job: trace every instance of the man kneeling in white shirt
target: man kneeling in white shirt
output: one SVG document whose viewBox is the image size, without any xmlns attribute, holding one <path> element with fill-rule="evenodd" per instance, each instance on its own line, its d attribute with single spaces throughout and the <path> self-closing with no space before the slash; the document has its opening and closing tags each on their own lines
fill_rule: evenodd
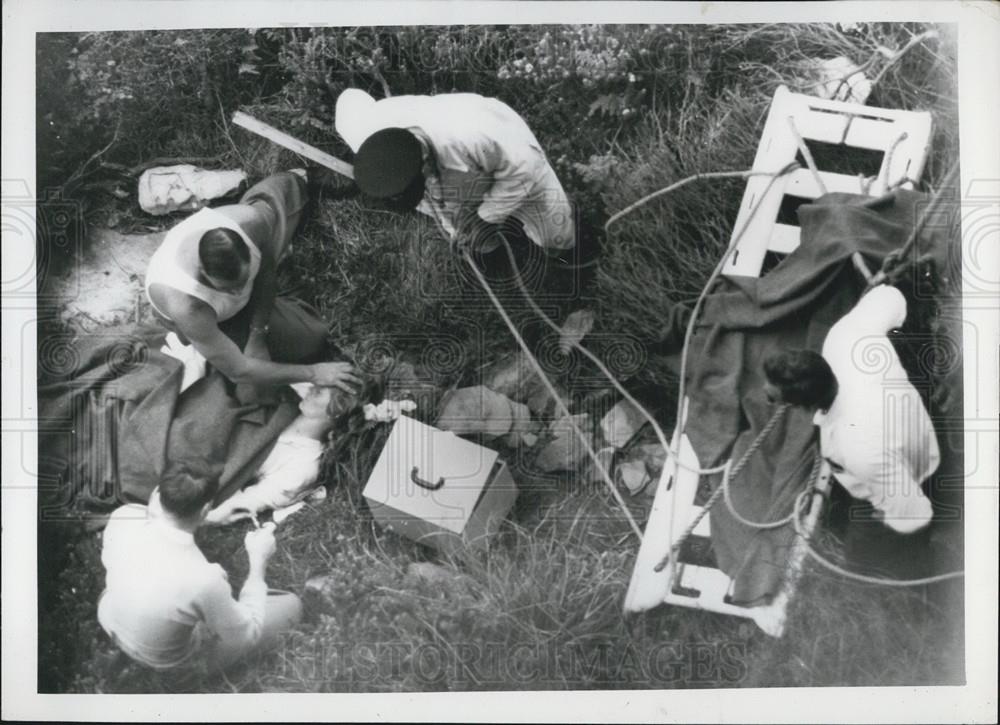
<svg viewBox="0 0 1000 725">
<path fill-rule="evenodd" d="M 940 454 L 932 420 L 888 338 L 889 331 L 902 326 L 908 313 L 904 295 L 892 286 L 880 285 L 863 296 L 852 310 L 830 328 L 820 354 L 804 350 L 787 351 L 765 360 L 764 369 L 773 399 L 815 409 L 814 424 L 819 428 L 820 450 L 829 463 L 837 480 L 853 497 L 870 502 L 883 522 L 897 533 L 910 534 L 930 523 L 934 509 L 920 485 L 938 469 Z M 884 364 L 871 365 L 870 359 Z"/>
<path fill-rule="evenodd" d="M 302 617 L 301 600 L 293 593 L 268 589 L 265 580 L 266 564 L 276 549 L 273 524 L 249 532 L 244 539 L 250 568 L 238 600 L 233 598 L 225 570 L 219 565 L 208 562 L 194 541 L 193 532 L 204 522 L 216 493 L 221 466 L 202 459 L 190 459 L 170 464 L 147 506 L 132 504 L 121 507 L 112 514 L 104 534 L 102 561 L 107 572 L 106 587 L 98 603 L 98 621 L 117 646 L 131 658 L 157 670 L 206 667 L 211 670 L 227 667 L 254 652 L 277 644 L 280 633 L 294 627 Z"/>
</svg>

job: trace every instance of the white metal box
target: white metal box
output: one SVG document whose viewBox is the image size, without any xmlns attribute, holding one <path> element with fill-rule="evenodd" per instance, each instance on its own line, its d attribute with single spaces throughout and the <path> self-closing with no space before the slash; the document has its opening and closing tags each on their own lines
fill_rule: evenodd
<svg viewBox="0 0 1000 725">
<path fill-rule="evenodd" d="M 517 495 L 516 486 L 506 465 L 495 451 L 418 421 L 402 414 L 395 423 L 365 487 L 363 494 L 376 521 L 410 539 L 448 553 L 457 553 L 466 548 L 482 548 L 512 507 Z"/>
</svg>

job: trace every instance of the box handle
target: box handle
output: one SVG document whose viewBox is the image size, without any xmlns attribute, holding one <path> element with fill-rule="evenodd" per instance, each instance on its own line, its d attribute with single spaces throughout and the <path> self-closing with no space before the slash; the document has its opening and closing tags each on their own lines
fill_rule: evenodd
<svg viewBox="0 0 1000 725">
<path fill-rule="evenodd" d="M 413 483 L 429 490 L 437 490 L 443 487 L 445 483 L 444 477 L 440 477 L 437 482 L 433 482 L 420 478 L 418 474 L 418 467 L 414 466 L 411 470 L 410 477 Z"/>
</svg>

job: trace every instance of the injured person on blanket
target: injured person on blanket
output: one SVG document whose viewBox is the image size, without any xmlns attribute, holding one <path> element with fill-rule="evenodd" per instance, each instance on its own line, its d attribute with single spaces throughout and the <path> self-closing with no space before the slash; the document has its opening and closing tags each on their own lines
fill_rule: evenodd
<svg viewBox="0 0 1000 725">
<path fill-rule="evenodd" d="M 227 525 L 243 519 L 255 520 L 262 512 L 273 511 L 272 520 L 277 524 L 303 507 L 306 502 L 322 500 L 327 493 L 318 480 L 325 439 L 331 430 L 345 427 L 351 418 L 363 414 L 363 405 L 376 398 L 381 400 L 376 384 L 369 382 L 358 392 L 348 393 L 338 388 L 303 384 L 292 386 L 302 398 L 299 407 L 300 413 L 280 435 L 250 485 L 213 508 L 206 516 L 205 523 L 211 525 Z"/>
</svg>

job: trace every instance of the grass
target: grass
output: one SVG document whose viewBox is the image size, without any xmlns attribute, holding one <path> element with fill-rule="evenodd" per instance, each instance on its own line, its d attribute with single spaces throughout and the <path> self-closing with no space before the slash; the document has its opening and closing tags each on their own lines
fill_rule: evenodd
<svg viewBox="0 0 1000 725">
<path fill-rule="evenodd" d="M 189 679 L 161 676 L 118 657 L 94 618 L 101 587 L 100 535 L 81 534 L 75 522 L 41 526 L 41 582 L 40 684 L 42 690 L 61 692 L 271 692 L 380 691 L 936 684 L 962 682 L 962 584 L 907 590 L 857 585 L 808 566 L 783 640 L 771 640 L 746 621 L 669 607 L 626 618 L 620 611 L 637 547 L 627 525 L 603 489 L 580 476 L 542 477 L 505 449 L 522 492 L 514 511 L 486 555 L 447 560 L 375 526 L 360 495 L 385 432 L 342 440 L 324 459 L 324 479 L 332 495 L 294 517 L 279 531 L 279 549 L 269 569 L 269 584 L 302 592 L 310 577 L 328 576 L 327 597 L 311 599 L 307 621 L 276 650 L 223 676 Z M 422 410 L 433 411 L 442 388 L 478 383 L 481 370 L 514 347 L 508 333 L 425 220 L 393 216 L 357 200 L 326 197 L 303 227 L 280 284 L 325 312 L 337 343 L 365 360 L 387 356 L 414 365 L 431 394 Z M 534 124 L 543 146 L 575 152 L 556 166 L 570 193 L 581 204 L 588 232 L 602 239 L 600 227 L 607 215 L 682 177 L 698 172 L 749 168 L 773 90 L 781 82 L 804 91 L 801 70 L 807 58 L 841 55 L 863 64 L 885 47 L 898 48 L 920 29 L 872 24 L 842 33 L 829 26 L 769 25 L 706 29 L 703 45 L 688 46 L 688 67 L 702 70 L 673 84 L 640 120 L 609 135 L 603 146 L 573 146 L 564 129 Z M 609 358 L 626 335 L 642 352 L 628 382 L 670 423 L 672 386 L 661 363 L 645 350 L 669 306 L 693 299 L 728 240 L 743 184 L 728 182 L 693 184 L 626 217 L 607 239 L 590 298 L 572 302 L 598 312 L 591 342 Z M 876 58 L 871 70 L 886 68 L 871 102 L 880 106 L 932 111 L 936 131 L 925 181 L 934 188 L 957 153 L 953 40 L 943 27 L 941 41 L 915 47 L 890 67 Z M 198 136 L 196 123 L 154 154 L 222 153 L 222 164 L 239 164 L 253 178 L 301 163 L 289 152 L 226 126 L 219 116 L 214 137 Z M 247 569 L 240 526 L 198 534 L 208 559 L 224 564 L 237 590 Z M 586 367 L 562 373 L 578 407 L 609 403 Z M 447 584 L 429 583 L 408 572 L 409 564 L 434 561 L 448 573 Z M 140 228 L 144 219 L 123 201 L 112 204 L 124 228 Z M 844 549 L 829 523 L 822 544 L 835 556 Z M 267 120 L 292 114 L 291 109 L 248 109 Z M 647 501 L 630 500 L 641 524 Z"/>
<path fill-rule="evenodd" d="M 77 625 L 72 643 L 84 650 L 62 665 L 69 677 L 64 689 L 80 692 L 205 692 L 452 691 L 474 689 L 541 689 L 938 684 L 961 681 L 960 624 L 953 609 L 956 592 L 942 588 L 924 591 L 894 590 L 853 584 L 811 569 L 806 575 L 784 639 L 772 641 L 743 620 L 665 607 L 640 616 L 624 617 L 620 610 L 635 550 L 627 529 L 603 493 L 567 481 L 521 503 L 517 523 L 509 523 L 484 557 L 437 563 L 451 574 L 446 585 L 424 582 L 406 573 L 406 565 L 429 558 L 426 550 L 375 528 L 358 500 L 356 481 L 342 480 L 329 500 L 294 517 L 279 533 L 279 550 L 269 569 L 269 584 L 300 591 L 311 576 L 329 577 L 329 593 L 320 607 L 312 600 L 309 620 L 275 651 L 222 676 L 187 679 L 160 675 L 134 664 L 124 664 L 93 620 L 93 607 L 103 583 L 90 573 L 99 567 L 99 538 L 91 538 L 78 545 L 61 583 L 60 611 Z M 245 574 L 241 527 L 198 535 L 208 558 L 224 563 L 236 588 Z"/>
</svg>

